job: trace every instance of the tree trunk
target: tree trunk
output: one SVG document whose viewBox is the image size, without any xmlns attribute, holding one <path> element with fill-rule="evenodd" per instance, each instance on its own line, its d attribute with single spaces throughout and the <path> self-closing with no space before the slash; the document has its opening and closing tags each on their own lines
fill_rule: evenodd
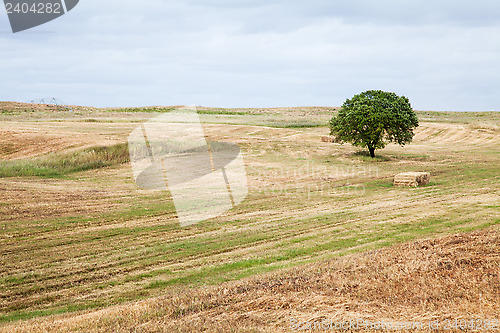
<svg viewBox="0 0 500 333">
<path fill-rule="evenodd" d="M 375 148 L 369 147 L 368 147 L 370 154 L 370 155 L 373 159 L 375 156 Z"/>
</svg>

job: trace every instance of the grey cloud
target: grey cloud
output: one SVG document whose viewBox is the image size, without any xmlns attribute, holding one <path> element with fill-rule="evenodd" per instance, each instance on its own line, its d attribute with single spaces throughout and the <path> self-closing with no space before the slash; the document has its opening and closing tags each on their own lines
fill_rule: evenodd
<svg viewBox="0 0 500 333">
<path fill-rule="evenodd" d="M 219 106 L 340 105 L 345 99 L 365 89 L 381 89 L 392 90 L 410 97 L 415 107 L 423 109 L 498 109 L 500 98 L 493 92 L 498 90 L 500 46 L 498 39 L 500 28 L 493 16 L 499 13 L 496 2 L 480 0 L 473 3 L 462 1 L 380 1 L 260 1 L 212 0 L 208 1 L 112 0 L 101 2 L 86 0 L 65 16 L 30 33 L 13 35 L 5 33 L 0 35 L 0 53 L 3 99 L 25 100 L 38 97 L 53 96 L 74 104 L 105 106 L 121 106 L 167 104 L 193 104 Z M 52 33 L 36 33 L 45 30 Z"/>
</svg>

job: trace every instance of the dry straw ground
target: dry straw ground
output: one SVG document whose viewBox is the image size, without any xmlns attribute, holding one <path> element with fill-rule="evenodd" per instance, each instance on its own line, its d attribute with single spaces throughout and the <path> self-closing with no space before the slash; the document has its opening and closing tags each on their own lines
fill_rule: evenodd
<svg viewBox="0 0 500 333">
<path fill-rule="evenodd" d="M 309 323 L 358 321 L 371 322 L 404 323 L 408 322 L 421 323 L 425 327 L 438 320 L 442 331 L 448 319 L 453 326 L 454 320 L 475 320 L 475 327 L 486 327 L 476 319 L 500 319 L 500 234 L 497 230 L 449 236 L 432 240 L 420 241 L 307 265 L 219 286 L 172 291 L 165 296 L 80 315 L 38 320 L 19 325 L 4 328 L 6 332 L 232 332 L 291 332 L 300 323 L 303 332 Z M 361 325 L 359 331 L 371 331 Z M 464 331 L 474 331 L 466 326 Z"/>
<path fill-rule="evenodd" d="M 387 319 L 498 316 L 498 234 L 490 233 L 457 236 L 445 236 L 499 227 L 500 177 L 499 172 L 500 113 L 454 113 L 418 112 L 421 124 L 411 145 L 403 148 L 391 144 L 373 160 L 351 146 L 320 141 L 328 132 L 326 124 L 334 108 L 229 109 L 199 108 L 207 139 L 239 143 L 245 155 L 250 192 L 243 204 L 221 216 L 188 228 L 180 228 L 169 193 L 137 190 L 122 149 L 131 130 L 141 122 L 174 107 L 106 110 L 74 107 L 72 112 L 47 107 L 0 102 L 0 322 L 0 331 L 20 330 L 105 331 L 137 331 L 199 331 L 205 328 L 215 331 L 286 331 L 289 318 L 305 319 L 362 317 Z M 431 184 L 417 188 L 396 188 L 391 184 L 395 174 L 407 171 L 430 171 Z M 439 239 L 397 246 L 406 242 L 443 237 Z"/>
</svg>

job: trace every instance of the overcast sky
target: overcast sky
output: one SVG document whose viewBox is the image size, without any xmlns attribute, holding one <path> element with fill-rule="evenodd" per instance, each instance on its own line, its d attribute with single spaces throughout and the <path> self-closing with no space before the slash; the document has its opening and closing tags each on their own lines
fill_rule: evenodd
<svg viewBox="0 0 500 333">
<path fill-rule="evenodd" d="M 98 106 L 196 105 L 226 107 L 339 106 L 354 94 L 370 89 L 381 89 L 407 96 L 416 110 L 500 110 L 500 0 L 426 0 L 416 1 L 394 0 L 269 0 L 178 0 L 80 0 L 79 4 L 67 14 L 49 23 L 24 32 L 12 34 L 4 7 L 0 9 L 0 100 L 26 101 L 53 96 L 68 104 Z"/>
</svg>

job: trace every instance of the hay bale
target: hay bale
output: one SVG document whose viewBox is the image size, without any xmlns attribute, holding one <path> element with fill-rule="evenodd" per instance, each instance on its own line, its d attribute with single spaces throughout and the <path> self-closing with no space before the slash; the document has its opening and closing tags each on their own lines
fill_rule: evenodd
<svg viewBox="0 0 500 333">
<path fill-rule="evenodd" d="M 322 136 L 321 138 L 321 142 L 325 142 L 336 143 L 337 141 L 336 137 L 334 136 Z"/>
<path fill-rule="evenodd" d="M 394 177 L 394 186 L 414 187 L 423 186 L 429 184 L 430 178 L 430 173 L 426 172 L 408 172 L 404 173 L 398 174 Z"/>
</svg>

